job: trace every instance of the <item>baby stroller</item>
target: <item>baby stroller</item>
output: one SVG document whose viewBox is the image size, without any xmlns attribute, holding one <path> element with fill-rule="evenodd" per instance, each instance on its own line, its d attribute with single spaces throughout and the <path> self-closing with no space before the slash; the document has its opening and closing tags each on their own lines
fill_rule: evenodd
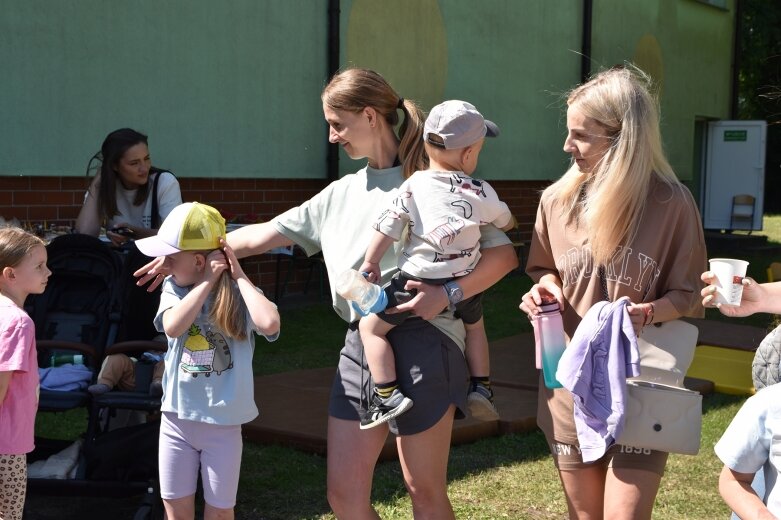
<svg viewBox="0 0 781 520">
<path fill-rule="evenodd" d="M 38 412 L 61 412 L 82 407 L 88 412 L 84 432 L 77 441 L 48 439 L 36 432 L 36 448 L 29 456 L 28 490 L 30 494 L 70 496 L 108 496 L 123 497 L 143 494 L 144 498 L 135 518 L 163 518 L 157 483 L 157 445 L 159 421 L 147 421 L 125 427 L 113 428 L 101 417 L 105 410 L 124 408 L 143 410 L 152 415 L 159 411 L 161 398 L 149 396 L 145 392 L 109 393 L 94 398 L 85 388 L 95 382 L 102 361 L 109 352 L 139 353 L 144 350 L 165 350 L 165 344 L 147 341 L 115 343 L 122 314 L 123 293 L 126 289 L 122 254 L 98 238 L 79 234 L 58 236 L 47 245 L 48 266 L 52 273 L 43 294 L 30 296 L 25 306 L 35 324 L 38 354 L 42 382 Z M 63 357 L 74 362 L 55 367 Z M 82 378 L 76 382 L 72 374 Z"/>
<path fill-rule="evenodd" d="M 98 368 L 106 346 L 115 341 L 119 323 L 119 287 L 122 264 L 118 254 L 96 237 L 76 234 L 58 236 L 47 245 L 48 266 L 52 273 L 43 294 L 29 296 L 25 307 L 35 323 L 39 366 L 49 370 L 57 356 L 73 354 L 80 355 L 75 364 L 84 366 L 89 380 Z M 89 399 L 85 385 L 47 384 L 44 377 L 40 398 L 39 411 L 62 411 L 86 405 Z"/>
</svg>

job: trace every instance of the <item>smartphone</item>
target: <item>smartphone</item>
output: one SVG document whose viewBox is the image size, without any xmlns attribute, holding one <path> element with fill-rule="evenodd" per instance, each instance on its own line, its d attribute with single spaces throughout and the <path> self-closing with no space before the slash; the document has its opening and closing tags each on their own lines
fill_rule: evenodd
<svg viewBox="0 0 781 520">
<path fill-rule="evenodd" d="M 134 231 L 129 228 L 125 227 L 118 227 L 110 229 L 111 232 L 124 236 L 126 236 L 130 237 L 134 235 Z"/>
</svg>

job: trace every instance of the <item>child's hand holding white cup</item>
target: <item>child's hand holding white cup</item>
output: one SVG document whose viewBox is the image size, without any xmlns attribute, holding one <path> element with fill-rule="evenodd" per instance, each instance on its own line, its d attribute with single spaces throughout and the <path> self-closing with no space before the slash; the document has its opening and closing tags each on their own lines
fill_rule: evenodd
<svg viewBox="0 0 781 520">
<path fill-rule="evenodd" d="M 717 291 L 715 295 L 714 303 L 719 304 L 740 305 L 743 289 L 742 281 L 745 276 L 749 262 L 737 259 L 721 258 L 709 259 L 710 269 L 717 279 L 716 283 Z"/>
</svg>

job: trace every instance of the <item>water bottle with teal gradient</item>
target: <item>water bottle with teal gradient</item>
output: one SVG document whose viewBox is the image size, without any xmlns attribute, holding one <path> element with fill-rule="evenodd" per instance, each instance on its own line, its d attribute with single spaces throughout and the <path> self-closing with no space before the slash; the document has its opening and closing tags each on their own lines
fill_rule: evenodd
<svg viewBox="0 0 781 520">
<path fill-rule="evenodd" d="M 336 292 L 346 299 L 354 302 L 362 310 L 364 315 L 371 313 L 378 313 L 386 308 L 388 301 L 387 296 L 380 286 L 370 282 L 360 273 L 354 269 L 349 269 L 341 274 L 336 280 L 335 285 Z"/>
<path fill-rule="evenodd" d="M 544 381 L 546 387 L 553 389 L 563 387 L 555 376 L 560 359 L 566 347 L 566 343 L 562 319 L 558 302 L 554 301 L 550 302 L 543 301 L 540 307 L 541 312 L 535 317 L 535 338 L 538 342 L 537 348 L 540 354 Z"/>
</svg>

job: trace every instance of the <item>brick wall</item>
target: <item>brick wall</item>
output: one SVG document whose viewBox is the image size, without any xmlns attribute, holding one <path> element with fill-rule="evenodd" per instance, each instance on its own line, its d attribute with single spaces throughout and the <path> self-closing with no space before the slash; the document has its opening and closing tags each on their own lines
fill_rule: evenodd
<svg viewBox="0 0 781 520">
<path fill-rule="evenodd" d="M 242 220 L 265 221 L 313 196 L 326 185 L 326 180 L 298 179 L 235 179 L 179 178 L 184 201 L 196 200 L 216 207 L 227 216 L 235 216 Z M 86 187 L 86 179 L 82 177 L 0 177 L 0 215 L 9 220 L 14 217 L 23 223 L 37 224 L 44 221 L 48 224 L 72 226 L 80 209 Z M 491 181 L 492 185 L 520 222 L 520 239 L 528 242 L 535 217 L 540 192 L 548 183 L 543 181 Z M 274 291 L 279 266 L 282 280 L 286 277 L 289 258 L 283 256 L 280 263 L 275 255 L 263 255 L 243 262 L 246 271 L 256 283 L 270 294 Z M 299 268 L 308 265 L 300 260 L 301 252 L 298 250 L 296 266 L 285 289 L 286 294 L 302 293 L 310 270 Z M 311 287 L 316 291 L 318 273 L 314 272 Z"/>
</svg>

